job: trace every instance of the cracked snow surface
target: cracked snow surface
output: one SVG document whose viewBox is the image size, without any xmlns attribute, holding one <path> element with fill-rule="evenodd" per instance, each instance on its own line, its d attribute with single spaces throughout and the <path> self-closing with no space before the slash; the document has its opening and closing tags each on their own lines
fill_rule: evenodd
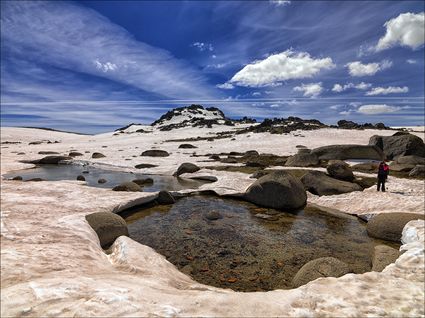
<svg viewBox="0 0 425 318">
<path fill-rule="evenodd" d="M 411 221 L 404 227 L 400 257 L 381 272 L 345 275 L 339 278 L 320 278 L 296 289 L 243 293 L 199 284 L 183 273 L 154 250 L 127 237 L 117 238 L 108 256 L 100 247 L 98 237 L 85 220 L 86 214 L 102 211 L 116 212 L 130 206 L 153 200 L 157 194 L 116 192 L 106 189 L 89 187 L 78 181 L 60 181 L 24 182 L 1 179 L 1 316 L 165 316 L 232 316 L 353 317 L 364 316 L 411 317 L 424 316 L 424 251 L 425 227 L 423 221 Z M 199 147 L 195 149 L 178 149 L 180 142 L 164 142 L 170 139 L 196 137 L 209 137 L 212 132 L 239 128 L 215 127 L 211 128 L 184 128 L 167 132 L 108 134 L 86 136 L 34 129 L 14 128 L 1 128 L 1 141 L 21 143 L 3 143 L 1 147 L 1 174 L 33 166 L 18 161 L 42 158 L 38 151 L 55 151 L 65 155 L 72 149 L 84 154 L 77 159 L 111 165 L 120 170 L 171 175 L 182 162 L 192 162 L 202 167 L 219 164 L 205 161 L 207 157 L 192 157 L 193 152 L 201 154 L 254 150 L 281 155 L 290 155 L 297 152 L 296 145 L 302 145 L 312 148 L 332 144 L 352 143 L 367 144 L 369 137 L 375 134 L 392 135 L 393 131 L 323 129 L 284 135 L 272 135 L 267 133 L 235 135 L 236 140 L 224 139 L 187 142 Z M 319 197 L 309 194 L 309 202 L 354 214 L 405 212 L 424 214 L 424 181 L 390 177 L 387 193 L 377 193 L 374 187 L 361 192 Z M 242 173 L 202 169 L 190 176 L 215 176 L 219 181 L 201 186 L 201 190 L 213 190 L 220 194 L 241 194 L 255 180 Z M 168 151 L 171 156 L 158 158 L 140 156 L 142 151 L 155 148 Z M 135 164 L 150 163 L 159 166 L 147 169 L 134 169 Z M 92 152 L 102 152 L 106 158 L 91 159 Z M 27 145 L 35 141 L 43 141 L 37 145 Z"/>
</svg>

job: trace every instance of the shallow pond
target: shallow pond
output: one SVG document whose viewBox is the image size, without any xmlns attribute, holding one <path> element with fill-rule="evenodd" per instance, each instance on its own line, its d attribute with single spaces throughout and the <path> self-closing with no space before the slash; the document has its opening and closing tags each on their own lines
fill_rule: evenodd
<svg viewBox="0 0 425 318">
<path fill-rule="evenodd" d="M 128 225 L 131 238 L 154 249 L 163 255 L 183 272 L 189 275 L 200 283 L 242 291 L 257 291 L 292 288 L 292 278 L 303 265 L 313 259 L 330 256 L 337 258 L 349 264 L 355 274 L 371 271 L 371 258 L 375 244 L 385 244 L 398 248 L 397 244 L 370 238 L 367 234 L 364 222 L 352 216 L 341 214 L 332 214 L 309 207 L 295 214 L 287 213 L 270 209 L 260 208 L 250 203 L 210 196 L 194 196 L 181 199 L 172 206 L 155 206 L 138 211 L 134 209 L 120 214 L 125 218 Z"/>
<path fill-rule="evenodd" d="M 182 178 L 178 178 L 170 176 L 152 175 L 116 171 L 103 169 L 91 166 L 85 166 L 69 164 L 60 164 L 58 165 L 42 165 L 35 168 L 25 169 L 3 175 L 3 178 L 10 179 L 16 176 L 21 176 L 24 181 L 34 178 L 41 178 L 49 181 L 72 180 L 76 180 L 78 175 L 83 175 L 88 186 L 104 188 L 112 188 L 123 182 L 131 181 L 135 179 L 150 178 L 154 180 L 153 184 L 145 184 L 142 189 L 146 192 L 153 192 L 162 190 L 175 191 L 186 189 L 196 189 L 209 181 L 195 180 Z M 105 183 L 97 183 L 102 178 L 108 181 Z"/>
</svg>

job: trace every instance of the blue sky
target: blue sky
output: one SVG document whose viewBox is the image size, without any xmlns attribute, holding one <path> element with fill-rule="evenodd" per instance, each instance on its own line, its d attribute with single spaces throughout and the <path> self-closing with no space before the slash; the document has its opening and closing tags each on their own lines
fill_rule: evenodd
<svg viewBox="0 0 425 318">
<path fill-rule="evenodd" d="M 256 118 L 297 116 L 318 119 L 331 125 L 342 118 L 359 122 L 383 122 L 390 125 L 424 125 L 424 1 L 295 1 L 278 0 L 274 1 L 93 1 L 72 2 L 52 1 L 1 1 L 1 126 L 38 126 L 93 133 L 108 131 L 132 122 L 150 123 L 168 109 L 196 103 L 218 107 L 231 117 L 247 116 Z"/>
</svg>

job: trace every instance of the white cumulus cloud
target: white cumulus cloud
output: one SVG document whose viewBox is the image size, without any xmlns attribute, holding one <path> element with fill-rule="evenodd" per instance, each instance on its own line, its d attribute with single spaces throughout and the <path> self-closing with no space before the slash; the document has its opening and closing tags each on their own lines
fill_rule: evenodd
<svg viewBox="0 0 425 318">
<path fill-rule="evenodd" d="M 415 64 L 418 62 L 416 60 L 412 59 L 408 59 L 405 61 L 409 64 Z"/>
<path fill-rule="evenodd" d="M 334 85 L 332 89 L 333 92 L 341 92 L 350 89 L 354 88 L 360 90 L 365 90 L 371 87 L 371 84 L 369 83 L 362 82 L 358 84 L 350 83 L 343 85 L 337 83 L 335 84 Z"/>
<path fill-rule="evenodd" d="M 312 76 L 317 74 L 323 69 L 330 69 L 335 66 L 330 57 L 316 59 L 310 56 L 310 54 L 306 52 L 295 52 L 292 50 L 286 50 L 286 51 L 276 54 L 271 55 L 263 60 L 259 60 L 247 65 L 233 76 L 229 82 L 241 86 L 255 87 L 270 86 L 275 86 L 281 84 L 280 82 L 291 79 L 311 78 Z"/>
<path fill-rule="evenodd" d="M 97 69 L 98 69 L 104 72 L 113 71 L 117 69 L 117 65 L 114 63 L 109 62 L 103 63 L 102 64 L 99 60 L 95 60 L 94 62 Z"/>
<path fill-rule="evenodd" d="M 289 0 L 272 0 L 268 1 L 272 4 L 273 4 L 277 6 L 285 6 L 290 4 L 292 2 Z"/>
<path fill-rule="evenodd" d="M 408 12 L 401 14 L 397 17 L 387 21 L 384 25 L 386 28 L 386 34 L 380 38 L 376 47 L 376 51 L 381 51 L 393 47 L 397 45 L 409 47 L 413 49 L 416 49 L 423 45 L 425 41 L 425 17 L 424 12 L 418 13 L 417 14 Z"/>
<path fill-rule="evenodd" d="M 371 76 L 375 74 L 379 71 L 381 71 L 391 67 L 392 66 L 392 62 L 388 60 L 383 60 L 382 62 L 378 63 L 372 63 L 364 64 L 359 61 L 350 62 L 345 65 L 348 69 L 350 75 L 355 77 L 366 76 Z"/>
<path fill-rule="evenodd" d="M 321 82 L 317 83 L 303 84 L 301 86 L 297 86 L 292 89 L 295 91 L 303 92 L 303 96 L 307 97 L 311 97 L 313 98 L 319 96 L 323 90 L 322 83 Z"/>
<path fill-rule="evenodd" d="M 385 88 L 383 87 L 376 87 L 366 93 L 367 96 L 384 95 L 398 93 L 406 93 L 410 90 L 409 89 L 407 86 L 401 87 L 396 87 L 390 86 Z"/>
<path fill-rule="evenodd" d="M 190 46 L 195 47 L 200 51 L 202 52 L 205 51 L 214 51 L 214 49 L 213 45 L 209 43 L 199 42 L 195 42 Z"/>
<path fill-rule="evenodd" d="M 401 107 L 395 106 L 391 106 L 384 104 L 371 104 L 369 105 L 363 105 L 358 108 L 357 112 L 360 113 L 368 115 L 380 114 L 387 113 L 391 113 L 396 112 L 402 109 Z"/>
<path fill-rule="evenodd" d="M 235 86 L 230 83 L 225 83 L 221 84 L 218 84 L 215 86 L 221 89 L 233 89 L 234 87 Z"/>
</svg>

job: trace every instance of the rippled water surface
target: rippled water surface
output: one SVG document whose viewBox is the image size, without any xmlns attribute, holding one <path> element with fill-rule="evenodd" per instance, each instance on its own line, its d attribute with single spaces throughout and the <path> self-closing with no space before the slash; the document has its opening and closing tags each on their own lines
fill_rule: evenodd
<svg viewBox="0 0 425 318">
<path fill-rule="evenodd" d="M 120 183 L 148 177 L 154 180 L 154 184 L 147 184 L 143 186 L 143 191 L 152 192 L 163 190 L 176 191 L 184 189 L 194 189 L 208 182 L 206 181 L 178 178 L 170 176 L 152 175 L 141 174 L 101 169 L 96 167 L 67 164 L 61 164 L 59 165 L 44 165 L 29 169 L 25 169 L 4 175 L 5 178 L 12 178 L 16 176 L 22 176 L 24 181 L 34 178 L 40 178 L 51 181 L 70 180 L 76 180 L 78 175 L 83 175 L 88 186 L 106 188 L 112 188 Z M 97 182 L 102 178 L 108 181 L 102 184 Z"/>
<path fill-rule="evenodd" d="M 355 273 L 362 273 L 371 270 L 371 259 L 374 247 L 378 244 L 386 244 L 398 248 L 397 244 L 382 241 L 371 238 L 367 235 L 364 223 L 355 217 L 329 213 L 308 207 L 296 214 L 287 213 L 270 209 L 261 208 L 249 203 L 233 200 L 207 196 L 195 196 L 182 199 L 172 206 L 156 206 L 123 215 L 128 223 L 130 236 L 137 241 L 153 248 L 163 255 L 183 272 L 189 275 L 200 283 L 242 291 L 255 291 L 292 288 L 291 281 L 295 274 L 305 263 L 316 258 L 330 256 L 335 257 L 349 264 Z M 211 216 L 222 217 L 215 220 L 210 220 Z"/>
</svg>

